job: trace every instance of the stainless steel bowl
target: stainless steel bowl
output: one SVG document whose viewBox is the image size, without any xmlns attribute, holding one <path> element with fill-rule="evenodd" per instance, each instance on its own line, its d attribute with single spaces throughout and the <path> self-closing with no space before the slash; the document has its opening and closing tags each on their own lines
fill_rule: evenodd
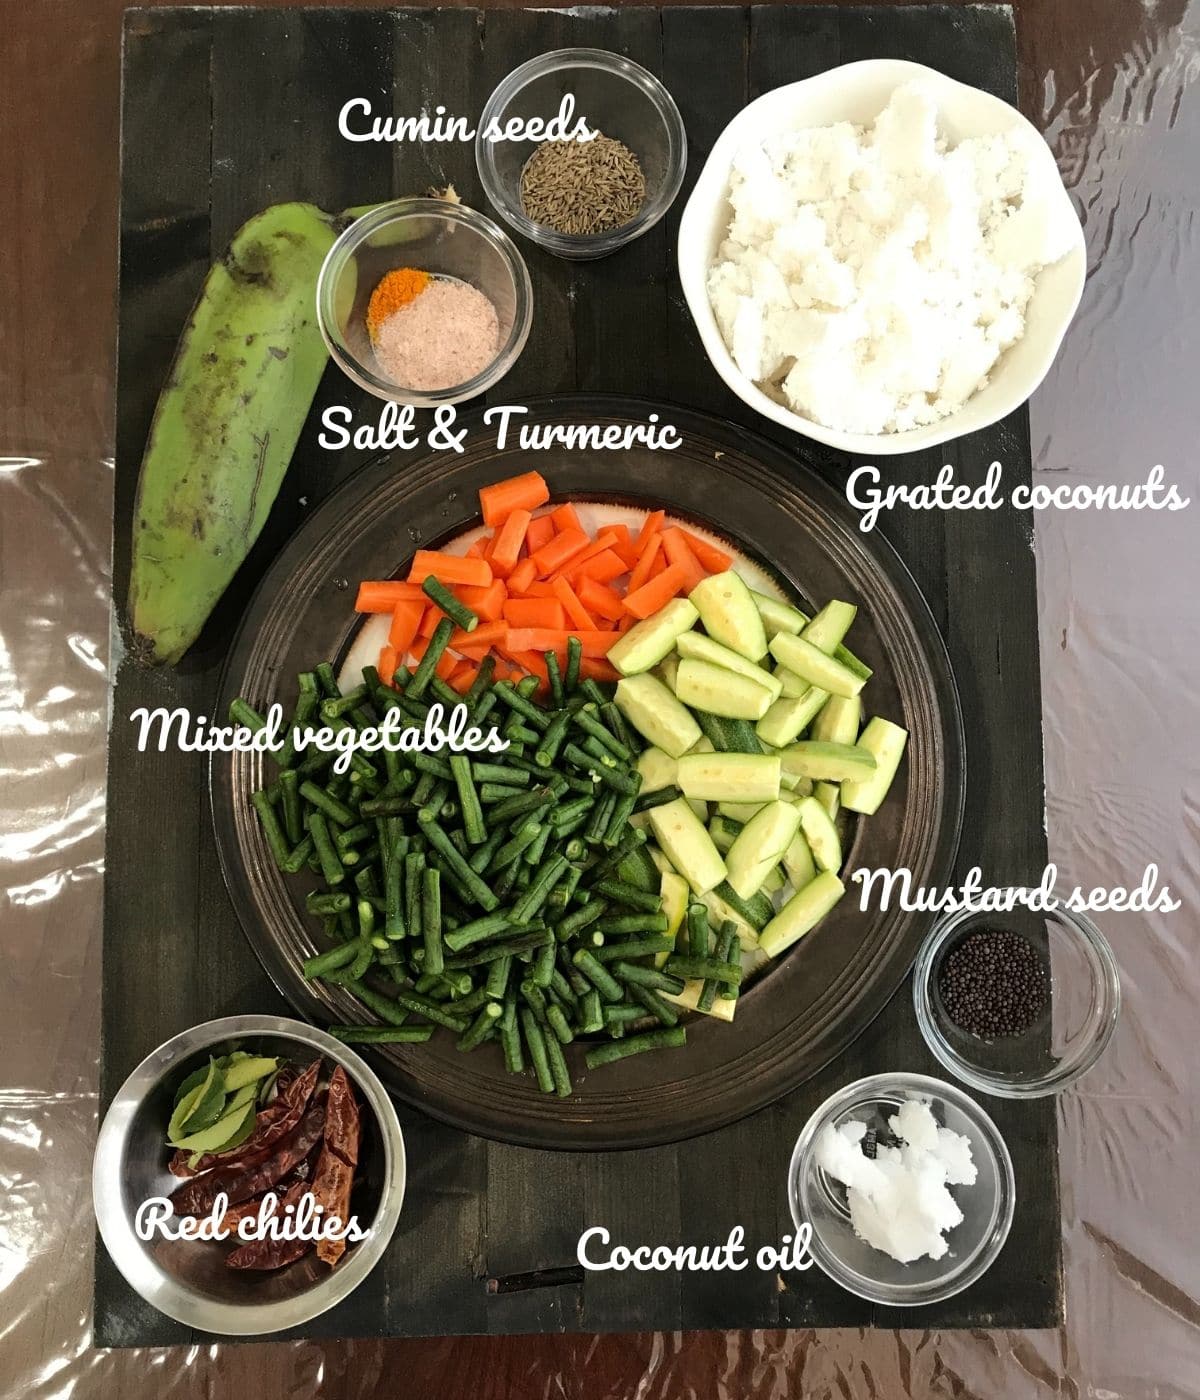
<svg viewBox="0 0 1200 1400">
<path fill-rule="evenodd" d="M 396 1228 L 407 1180 L 403 1137 L 394 1106 L 376 1075 L 353 1050 L 315 1027 L 277 1016 L 237 1016 L 206 1022 L 175 1037 L 150 1054 L 122 1085 L 102 1122 L 93 1167 L 94 1208 L 103 1242 L 126 1281 L 150 1304 L 177 1321 L 208 1332 L 240 1336 L 266 1334 L 300 1325 L 333 1307 L 353 1291 L 380 1259 Z M 140 1204 L 153 1196 L 167 1196 L 180 1182 L 169 1173 L 166 1133 L 174 1090 L 182 1078 L 213 1055 L 237 1049 L 249 1049 L 306 1063 L 318 1055 L 343 1066 L 361 1096 L 363 1134 L 352 1202 L 354 1216 L 369 1233 L 331 1270 L 312 1253 L 276 1272 L 242 1273 L 225 1267 L 226 1246 L 218 1242 L 170 1241 L 158 1234 L 143 1242 L 133 1224 Z"/>
</svg>

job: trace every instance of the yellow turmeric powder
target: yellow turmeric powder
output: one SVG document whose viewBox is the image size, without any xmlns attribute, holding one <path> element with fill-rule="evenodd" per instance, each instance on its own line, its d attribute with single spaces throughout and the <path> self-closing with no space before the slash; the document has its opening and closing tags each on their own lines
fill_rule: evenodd
<svg viewBox="0 0 1200 1400">
<path fill-rule="evenodd" d="M 366 318 L 368 330 L 373 341 L 376 337 L 383 322 L 395 312 L 411 302 L 427 288 L 432 276 L 424 270 L 405 267 L 392 270 L 383 277 L 374 289 L 369 302 Z"/>
</svg>

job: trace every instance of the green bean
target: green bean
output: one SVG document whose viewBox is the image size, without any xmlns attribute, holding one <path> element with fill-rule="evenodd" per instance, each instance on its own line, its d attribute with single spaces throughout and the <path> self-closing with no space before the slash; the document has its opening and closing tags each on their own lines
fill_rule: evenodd
<svg viewBox="0 0 1200 1400">
<path fill-rule="evenodd" d="M 553 1082 L 554 1091 L 559 1098 L 570 1097 L 573 1088 L 566 1060 L 557 1036 L 543 1036 L 543 1042 Z"/>
<path fill-rule="evenodd" d="M 559 708 L 563 705 L 565 697 L 562 676 L 556 653 L 552 651 L 546 651 L 544 656 L 553 708 Z"/>
<path fill-rule="evenodd" d="M 553 803 L 554 795 L 549 789 L 543 786 L 500 803 L 490 811 L 489 816 L 492 823 L 502 825 L 508 824 L 518 817 L 527 815 Z"/>
<path fill-rule="evenodd" d="M 344 1043 L 353 1044 L 422 1043 L 429 1040 L 434 1031 L 433 1025 L 387 1026 L 371 1025 L 355 1026 L 329 1026 L 329 1034 Z"/>
<path fill-rule="evenodd" d="M 532 701 L 518 688 L 507 681 L 500 681 L 494 687 L 492 693 L 514 713 L 530 724 L 539 733 L 547 729 L 550 723 L 550 716 Z M 534 742 L 539 737 L 535 733 Z"/>
<path fill-rule="evenodd" d="M 579 1030 L 585 1034 L 593 1034 L 602 1031 L 604 1027 L 604 1023 L 602 1003 L 598 991 L 592 988 L 582 996 L 580 1006 Z"/>
<path fill-rule="evenodd" d="M 627 763 L 632 761 L 633 755 L 630 749 L 618 738 L 613 735 L 608 728 L 597 716 L 597 708 L 590 703 L 572 715 L 572 722 L 585 733 L 597 741 L 600 746 L 618 759 Z"/>
<path fill-rule="evenodd" d="M 616 960 L 611 965 L 614 976 L 632 987 L 636 985 L 655 990 L 669 992 L 677 996 L 684 991 L 686 985 L 684 980 L 653 968 L 645 967 L 622 960 Z"/>
<path fill-rule="evenodd" d="M 718 961 L 726 963 L 730 962 L 733 949 L 737 941 L 736 925 L 729 919 L 722 924 L 719 934 L 715 955 Z M 720 985 L 715 979 L 705 979 L 696 1007 L 701 1011 L 710 1011 L 715 1001 L 717 992 Z"/>
<path fill-rule="evenodd" d="M 303 965 L 303 974 L 306 981 L 324 977 L 329 972 L 342 968 L 355 959 L 358 950 L 354 941 L 336 946 L 320 954 L 306 959 Z"/>
<path fill-rule="evenodd" d="M 285 869 L 292 853 L 292 849 L 265 791 L 259 790 L 252 795 L 252 802 L 258 815 L 266 842 L 276 864 L 281 870 Z"/>
<path fill-rule="evenodd" d="M 502 1019 L 499 1032 L 506 1068 L 511 1073 L 524 1073 L 524 1059 L 520 1032 L 516 1023 L 508 1024 Z"/>
<path fill-rule="evenodd" d="M 602 839 L 605 846 L 612 848 L 618 846 L 628 828 L 630 815 L 632 815 L 637 798 L 637 794 L 633 792 L 619 794 Z"/>
<path fill-rule="evenodd" d="M 597 798 L 583 836 L 590 844 L 596 844 L 601 842 L 614 812 L 619 794 L 609 791 Z"/>
<path fill-rule="evenodd" d="M 279 780 L 284 829 L 290 846 L 294 847 L 304 836 L 302 812 L 299 797 L 299 776 L 293 769 L 285 769 L 280 775 Z"/>
<path fill-rule="evenodd" d="M 422 810 L 419 815 L 422 831 L 435 849 L 441 854 L 470 897 L 489 913 L 498 906 L 499 901 L 494 893 L 470 866 L 441 827 L 428 814 L 426 810 Z"/>
<path fill-rule="evenodd" d="M 309 814 L 308 821 L 309 833 L 312 837 L 315 851 L 320 863 L 322 875 L 328 885 L 339 885 L 345 877 L 344 869 L 331 839 L 326 819 L 320 811 L 314 811 Z"/>
<path fill-rule="evenodd" d="M 368 695 L 367 687 L 361 684 L 339 696 L 325 699 L 320 706 L 321 718 L 329 722 L 343 717 L 358 706 Z"/>
<path fill-rule="evenodd" d="M 435 1023 L 461 1034 L 467 1029 L 466 1021 L 449 1013 L 441 1005 L 430 998 L 410 991 L 402 990 L 397 992 L 395 999 L 400 1006 Z"/>
<path fill-rule="evenodd" d="M 242 698 L 238 697 L 233 700 L 229 707 L 229 716 L 231 723 L 248 729 L 253 733 L 257 733 L 266 727 L 266 718 Z"/>
<path fill-rule="evenodd" d="M 593 883 L 592 892 L 632 909 L 647 913 L 660 913 L 662 904 L 661 896 L 648 893 L 636 887 L 616 879 L 604 878 Z"/>
<path fill-rule="evenodd" d="M 455 596 L 434 575 L 428 575 L 422 585 L 422 590 L 426 595 L 445 615 L 455 626 L 467 632 L 473 632 L 478 624 L 478 616 Z"/>
<path fill-rule="evenodd" d="M 560 833 L 581 817 L 586 817 L 596 803 L 593 796 L 581 796 L 556 808 L 550 815 L 549 822 L 551 826 L 555 831 Z"/>
<path fill-rule="evenodd" d="M 646 1015 L 645 1009 L 637 1004 L 622 1002 L 621 1003 L 605 1005 L 601 1011 L 605 1029 L 610 1029 L 614 1026 L 621 1026 L 645 1019 Z"/>
<path fill-rule="evenodd" d="M 490 867 L 493 871 L 501 869 L 520 857 L 537 839 L 542 829 L 536 817 L 531 816 L 522 824 L 508 841 L 496 851 Z"/>
<path fill-rule="evenodd" d="M 731 920 L 722 926 L 732 931 L 733 937 L 727 960 L 731 966 L 741 970 L 741 947 L 736 924 Z M 740 982 L 727 981 L 719 986 L 719 994 L 721 998 L 731 1000 L 738 999 Z"/>
<path fill-rule="evenodd" d="M 554 1092 L 555 1084 L 547 1056 L 546 1042 L 541 1029 L 532 1011 L 524 1008 L 519 1011 L 519 1019 L 525 1042 L 529 1049 L 531 1060 L 540 1090 L 544 1093 Z"/>
<path fill-rule="evenodd" d="M 564 684 L 568 692 L 574 691 L 579 683 L 580 670 L 582 657 L 582 643 L 578 637 L 573 635 L 568 637 L 567 644 L 567 657 Z"/>
<path fill-rule="evenodd" d="M 311 835 L 307 833 L 289 855 L 283 867 L 285 872 L 295 874 L 306 866 L 315 849 Z"/>
<path fill-rule="evenodd" d="M 641 792 L 635 799 L 633 809 L 634 813 L 640 813 L 671 802 L 676 800 L 682 796 L 681 790 L 672 784 L 649 792 Z"/>
<path fill-rule="evenodd" d="M 573 954 L 573 962 L 579 970 L 595 987 L 606 1001 L 615 1002 L 622 1000 L 624 993 L 619 983 L 614 979 L 605 966 L 601 963 L 586 949 L 580 948 Z"/>
<path fill-rule="evenodd" d="M 715 958 L 688 957 L 673 955 L 665 964 L 665 971 L 687 979 L 706 979 L 711 978 L 721 984 L 739 985 L 742 979 L 742 970 L 739 962 L 736 966 L 730 962 L 723 962 Z"/>
<path fill-rule="evenodd" d="M 531 979 L 534 984 L 544 989 L 550 987 L 555 969 L 556 944 L 552 942 L 540 947 L 535 957 L 531 973 Z"/>
<path fill-rule="evenodd" d="M 411 851 L 405 856 L 403 878 L 404 906 L 403 920 L 405 936 L 413 938 L 422 938 L 422 906 L 423 874 L 426 865 L 425 856 L 420 852 Z"/>
<path fill-rule="evenodd" d="M 688 952 L 693 959 L 707 959 L 710 949 L 710 938 L 707 906 L 698 902 L 691 902 L 687 908 Z"/>
<path fill-rule="evenodd" d="M 540 928 L 511 938 L 485 943 L 446 960 L 446 969 L 465 969 L 489 963 L 503 957 L 519 955 L 534 951 L 553 939 L 550 929 Z"/>
<path fill-rule="evenodd" d="M 638 983 L 630 983 L 629 988 L 630 995 L 664 1026 L 672 1027 L 678 1024 L 679 1014 L 675 1007 L 665 1001 L 653 990 Z"/>
<path fill-rule="evenodd" d="M 436 755 L 418 751 L 408 756 L 412 766 L 422 773 L 431 775 L 448 783 L 452 780 L 452 770 L 449 763 Z"/>
<path fill-rule="evenodd" d="M 339 852 L 344 858 L 349 849 L 365 840 L 370 840 L 372 836 L 376 834 L 377 828 L 364 822 L 360 822 L 356 825 L 331 832 L 335 846 Z"/>
<path fill-rule="evenodd" d="M 553 856 L 528 890 L 516 904 L 513 909 L 513 918 L 519 922 L 525 922 L 532 918 L 542 907 L 550 891 L 565 872 L 569 863 L 566 857 L 560 854 Z"/>
<path fill-rule="evenodd" d="M 404 1023 L 410 1013 L 396 1004 L 394 1000 L 378 993 L 368 985 L 359 981 L 346 984 L 364 1004 L 390 1025 L 398 1026 Z"/>
<path fill-rule="evenodd" d="M 301 673 L 301 683 L 308 676 L 311 688 L 301 684 L 299 697 L 289 725 L 283 747 L 276 756 L 276 761 L 280 767 L 286 769 L 292 767 L 296 760 L 298 749 L 298 742 L 304 731 L 309 727 L 319 707 L 320 699 L 315 680 L 310 673 Z"/>
<path fill-rule="evenodd" d="M 513 957 L 508 954 L 490 963 L 486 981 L 485 989 L 489 997 L 495 1000 L 502 1000 L 506 993 L 513 963 Z"/>
<path fill-rule="evenodd" d="M 559 922 L 556 932 L 560 940 L 564 942 L 580 933 L 604 914 L 607 906 L 602 900 L 588 900 L 590 901 Z"/>
<path fill-rule="evenodd" d="M 423 695 L 446 648 L 454 629 L 454 624 L 449 617 L 443 617 L 438 623 L 422 657 L 405 689 L 404 694 L 406 699 L 418 699 Z"/>
<path fill-rule="evenodd" d="M 560 747 L 568 731 L 571 717 L 569 712 L 560 710 L 551 721 L 540 741 L 535 754 L 536 763 L 547 768 L 555 761 Z"/>
<path fill-rule="evenodd" d="M 325 893 L 313 891 L 306 896 L 306 911 L 315 915 L 331 915 L 350 909 L 352 903 L 350 895 L 346 893 Z"/>
<path fill-rule="evenodd" d="M 525 771 L 494 763 L 472 760 L 470 765 L 473 778 L 478 784 L 489 783 L 520 787 L 528 787 L 532 781 L 532 775 Z"/>
<path fill-rule="evenodd" d="M 502 1009 L 497 1003 L 488 1001 L 480 1010 L 467 1030 L 458 1040 L 456 1048 L 461 1051 L 470 1051 L 477 1047 L 494 1028 L 502 1013 Z"/>
<path fill-rule="evenodd" d="M 686 1045 L 686 1029 L 680 1026 L 646 1032 L 617 1042 L 599 1045 L 586 1053 L 585 1062 L 589 1069 L 595 1069 L 629 1056 L 662 1048 L 677 1048 Z"/>
<path fill-rule="evenodd" d="M 470 707 L 475 707 L 489 689 L 495 670 L 495 658 L 489 653 L 484 659 L 480 666 L 478 673 L 464 697 L 466 704 Z M 477 721 L 482 717 L 476 714 Z"/>
<path fill-rule="evenodd" d="M 487 830 L 485 825 L 478 795 L 472 775 L 470 760 L 465 754 L 454 754 L 448 762 L 458 793 L 466 837 L 469 844 L 473 846 L 481 845 L 487 838 Z"/>
<path fill-rule="evenodd" d="M 562 1044 L 570 1044 L 574 1039 L 574 1033 L 564 1012 L 557 1004 L 549 1004 L 546 1015 L 548 1025 L 558 1042 Z"/>
<path fill-rule="evenodd" d="M 622 936 L 645 933 L 649 934 L 665 932 L 670 922 L 665 914 L 640 913 L 601 919 L 598 925 L 599 930 L 606 935 Z"/>
<path fill-rule="evenodd" d="M 643 938 L 608 944 L 597 950 L 595 955 L 599 961 L 606 963 L 622 960 L 631 961 L 639 957 L 673 951 L 675 944 L 673 939 L 666 935 L 651 935 Z"/>
<path fill-rule="evenodd" d="M 637 828 L 628 831 L 616 848 L 598 859 L 589 871 L 594 881 L 602 878 L 614 870 L 633 852 L 645 844 L 648 838 L 644 829 Z"/>
<path fill-rule="evenodd" d="M 514 931 L 514 921 L 510 913 L 495 913 L 476 919 L 446 934 L 445 939 L 446 945 L 453 953 L 460 953 L 474 944 L 491 939 L 510 931 Z"/>
<path fill-rule="evenodd" d="M 423 969 L 428 972 L 442 972 L 444 957 L 442 942 L 442 911 L 440 873 L 436 869 L 427 866 L 423 872 L 421 907 L 421 930 L 425 955 Z"/>
</svg>

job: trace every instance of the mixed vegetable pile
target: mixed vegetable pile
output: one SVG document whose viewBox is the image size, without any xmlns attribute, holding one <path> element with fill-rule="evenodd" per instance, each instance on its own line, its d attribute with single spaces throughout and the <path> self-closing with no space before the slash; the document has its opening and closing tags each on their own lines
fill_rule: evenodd
<svg viewBox="0 0 1200 1400">
<path fill-rule="evenodd" d="M 272 1196 L 280 1219 L 311 1195 L 326 1214 L 347 1225 L 361 1139 L 361 1119 L 353 1088 L 344 1069 L 337 1065 L 322 1083 L 323 1060 L 317 1058 L 302 1071 L 281 1060 L 240 1051 L 213 1060 L 184 1079 L 176 1092 L 168 1140 L 177 1148 L 169 1164 L 172 1174 L 188 1179 L 170 1197 L 176 1216 L 207 1217 L 223 1194 L 228 1202 L 219 1227 L 234 1234 L 243 1220 L 258 1219 Z M 261 1271 L 285 1267 L 315 1248 L 318 1258 L 333 1268 L 347 1250 L 345 1238 L 278 1239 L 268 1234 L 246 1240 L 226 1255 L 225 1264 L 231 1269 Z M 216 1130 L 235 1114 L 241 1115 L 232 1136 Z M 207 1136 L 195 1126 L 199 1117 L 212 1120 Z"/>
<path fill-rule="evenodd" d="M 813 616 L 749 588 L 723 552 L 651 514 L 637 537 L 611 526 L 589 542 L 569 505 L 533 514 L 550 496 L 540 476 L 530 473 L 480 493 L 490 536 L 465 557 L 419 552 L 406 583 L 363 583 L 358 608 L 392 611 L 392 640 L 359 684 L 342 694 L 329 662 L 302 676 L 293 726 L 376 727 L 389 711 L 421 731 L 434 704 L 466 704 L 471 726 L 495 726 L 509 746 L 501 753 L 356 751 L 345 776 L 330 774 L 333 752 L 283 750 L 278 780 L 252 798 L 280 869 L 318 873 L 324 885 L 306 898 L 332 945 L 306 963 L 304 975 L 348 985 L 378 1024 L 332 1028 L 343 1040 L 367 1043 L 421 1042 L 445 1026 L 465 1052 L 498 1039 L 509 1071 L 532 1069 L 543 1092 L 573 1092 L 563 1046 L 586 1036 L 588 1069 L 643 1051 L 685 1045 L 687 1010 L 732 1020 L 744 977 L 812 929 L 844 894 L 839 808 L 870 815 L 884 799 L 901 760 L 907 733 L 878 715 L 861 728 L 868 668 L 843 645 L 857 610 L 835 599 Z M 534 608 L 561 608 L 563 623 L 600 602 L 602 588 L 609 629 L 530 626 Z M 238 700 L 235 718 L 257 727 L 262 717 Z M 618 565 L 629 573 L 623 594 L 613 585 Z"/>
</svg>

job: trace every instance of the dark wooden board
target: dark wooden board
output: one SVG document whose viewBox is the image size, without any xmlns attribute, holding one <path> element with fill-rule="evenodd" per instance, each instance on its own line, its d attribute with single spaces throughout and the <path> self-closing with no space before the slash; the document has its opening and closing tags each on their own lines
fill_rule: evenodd
<svg viewBox="0 0 1200 1400">
<path fill-rule="evenodd" d="M 473 117 L 502 75 L 536 52 L 577 43 L 620 50 L 662 76 L 683 110 L 691 146 L 685 192 L 660 228 L 601 263 L 565 264 L 526 246 L 537 306 L 534 334 L 516 368 L 490 396 L 499 403 L 569 389 L 640 393 L 713 411 L 776 437 L 840 482 L 846 460 L 754 419 L 718 380 L 702 354 L 674 274 L 674 239 L 683 200 L 716 134 L 743 103 L 767 89 L 857 58 L 913 58 L 1011 100 L 1016 94 L 1013 23 L 1007 6 L 763 7 L 559 11 L 162 9 L 127 12 L 125 31 L 114 595 L 119 609 L 126 592 L 133 497 L 142 445 L 175 340 L 209 263 L 243 219 L 274 199 L 307 198 L 331 210 L 453 182 L 469 202 L 481 202 L 469 143 L 426 149 L 347 143 L 336 134 L 336 113 L 347 96 L 367 95 L 399 114 L 417 111 L 425 94 Z M 678 1147 L 600 1155 L 539 1153 L 465 1135 L 401 1108 L 412 1178 L 399 1232 L 383 1263 L 350 1300 L 304 1329 L 313 1336 L 829 1326 L 1040 1327 L 1062 1322 L 1060 1213 L 1054 1104 L 988 1103 L 1011 1148 L 1017 1175 L 1017 1219 L 1002 1258 L 976 1287 L 936 1308 L 899 1312 L 870 1307 L 811 1272 L 781 1279 L 769 1273 L 536 1275 L 571 1267 L 580 1230 L 599 1223 L 626 1243 L 715 1242 L 741 1223 L 752 1246 L 775 1242 L 790 1227 L 783 1184 L 791 1146 L 807 1114 L 838 1085 L 886 1067 L 933 1072 L 904 989 L 849 1051 L 801 1090 L 752 1118 Z M 363 461 L 317 446 L 319 411 L 335 401 L 373 419 L 378 407 L 330 368 L 265 533 L 196 648 L 173 673 L 118 666 L 112 707 L 105 918 L 103 1100 L 148 1051 L 182 1028 L 224 1013 L 285 1009 L 247 948 L 217 870 L 202 761 L 176 752 L 137 754 L 128 715 L 139 705 L 181 705 L 209 714 L 229 636 L 258 577 L 306 512 Z M 993 883 L 1039 875 L 1045 855 L 1035 575 L 1029 517 L 1008 513 L 894 513 L 883 528 L 921 584 L 946 639 L 960 686 L 971 761 L 960 869 L 979 863 Z M 947 460 L 973 482 L 999 457 L 1010 480 L 1031 473 L 1025 411 L 993 429 L 936 451 L 888 461 L 889 477 L 922 482 Z M 95 1341 L 102 1346 L 185 1344 L 197 1337 L 140 1303 L 98 1248 Z"/>
</svg>

